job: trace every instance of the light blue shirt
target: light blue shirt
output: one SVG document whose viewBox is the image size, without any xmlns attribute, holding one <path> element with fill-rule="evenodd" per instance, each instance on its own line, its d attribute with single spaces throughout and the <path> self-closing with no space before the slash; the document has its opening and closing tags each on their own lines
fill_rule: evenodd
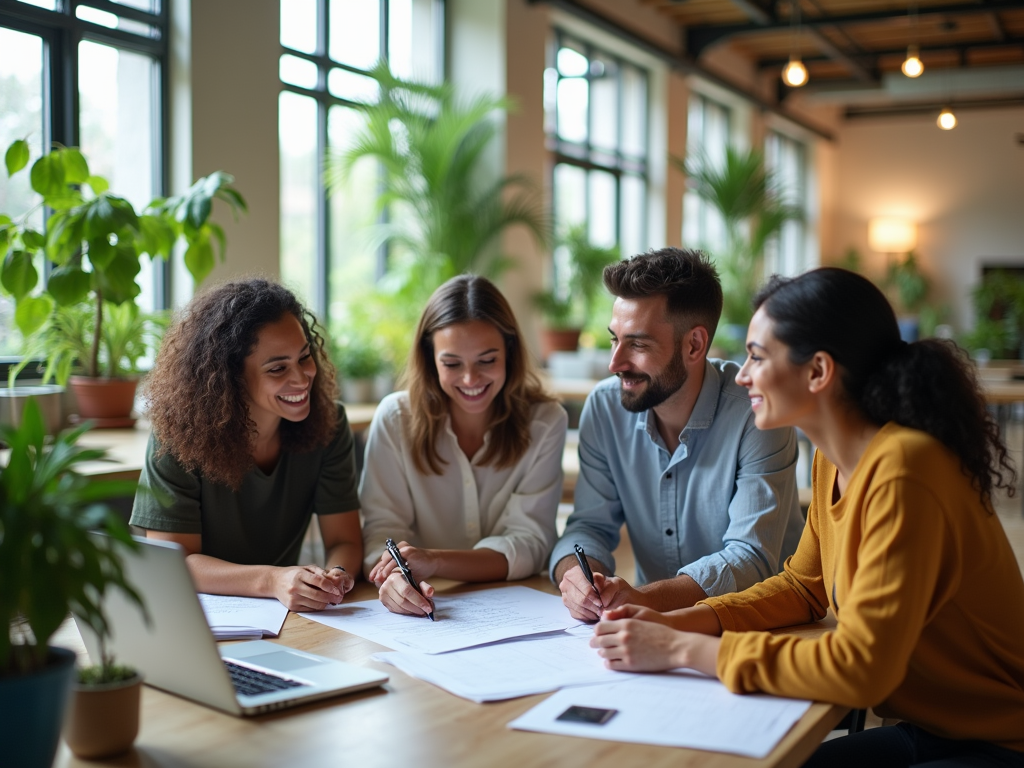
<svg viewBox="0 0 1024 768">
<path fill-rule="evenodd" d="M 579 543 L 589 555 L 614 570 L 613 550 L 619 545 L 621 525 L 625 522 L 635 557 L 639 584 L 687 574 L 710 596 L 739 591 L 779 572 L 784 561 L 795 550 L 803 527 L 794 474 L 798 451 L 794 431 L 790 428 L 761 431 L 756 429 L 747 391 L 735 383 L 736 363 L 708 359 L 702 388 L 676 450 L 671 455 L 659 434 L 652 411 L 630 413 L 620 403 L 620 384 L 616 376 L 600 382 L 587 399 L 580 419 L 579 442 L 580 471 L 575 490 L 575 504 L 564 533 L 554 549 L 550 563 L 552 579 L 555 565 Z"/>
</svg>

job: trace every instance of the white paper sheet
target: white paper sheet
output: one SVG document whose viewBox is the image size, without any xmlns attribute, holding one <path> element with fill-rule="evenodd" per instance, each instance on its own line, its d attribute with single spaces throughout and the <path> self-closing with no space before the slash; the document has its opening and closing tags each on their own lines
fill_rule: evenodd
<svg viewBox="0 0 1024 768">
<path fill-rule="evenodd" d="M 718 680 L 681 673 L 633 676 L 623 682 L 562 689 L 509 724 L 514 729 L 618 741 L 684 747 L 762 758 L 766 756 L 809 708 L 811 702 L 760 695 L 738 695 L 730 693 Z M 597 725 L 557 721 L 557 717 L 572 705 L 615 709 L 619 712 L 604 725 Z"/>
<path fill-rule="evenodd" d="M 512 638 L 560 630 L 579 623 L 572 619 L 559 597 L 521 586 L 514 586 L 435 598 L 434 623 L 425 617 L 393 614 L 377 600 L 342 604 L 320 612 L 299 614 L 309 619 L 351 633 L 396 650 L 430 653 L 442 653 Z"/>
<path fill-rule="evenodd" d="M 256 639 L 264 636 L 275 637 L 279 635 L 288 612 L 287 608 L 276 599 L 241 597 L 200 593 L 199 598 L 206 618 L 216 639 Z"/>
<path fill-rule="evenodd" d="M 566 686 L 623 680 L 624 674 L 605 669 L 602 659 L 589 646 L 589 636 L 575 636 L 564 632 L 520 638 L 443 654 L 427 654 L 403 652 L 378 653 L 373 658 L 391 664 L 408 674 L 436 685 L 454 694 L 476 702 L 493 701 L 551 691 Z"/>
</svg>

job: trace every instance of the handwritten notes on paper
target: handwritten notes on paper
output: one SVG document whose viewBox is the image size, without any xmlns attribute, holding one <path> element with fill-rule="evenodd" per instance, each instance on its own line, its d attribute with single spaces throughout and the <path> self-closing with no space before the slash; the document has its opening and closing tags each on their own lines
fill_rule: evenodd
<svg viewBox="0 0 1024 768">
<path fill-rule="evenodd" d="M 435 623 L 421 617 L 393 614 L 377 600 L 342 604 L 320 612 L 299 614 L 309 619 L 351 633 L 396 650 L 437 654 L 512 638 L 562 630 L 579 623 L 571 618 L 559 597 L 521 586 L 514 586 L 435 598 Z"/>
<path fill-rule="evenodd" d="M 685 673 L 634 676 L 621 682 L 562 689 L 508 725 L 516 729 L 608 740 L 693 748 L 764 758 L 811 706 L 811 702 L 760 695 L 738 695 L 730 693 L 718 680 Z M 603 725 L 557 720 L 558 716 L 574 705 L 618 710 L 615 716 Z"/>
<path fill-rule="evenodd" d="M 200 593 L 199 597 L 202 608 L 215 638 L 219 640 L 234 639 L 255 639 L 265 636 L 278 637 L 289 610 L 275 598 L 256 598 Z"/>
</svg>

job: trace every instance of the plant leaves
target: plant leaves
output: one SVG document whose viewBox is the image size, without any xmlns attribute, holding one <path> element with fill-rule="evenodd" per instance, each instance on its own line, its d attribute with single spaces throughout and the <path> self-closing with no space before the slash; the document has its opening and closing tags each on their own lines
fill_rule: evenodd
<svg viewBox="0 0 1024 768">
<path fill-rule="evenodd" d="M 24 336 L 29 336 L 43 326 L 52 311 L 54 301 L 47 295 L 39 296 L 26 296 L 18 302 L 15 311 L 15 323 Z"/>
<path fill-rule="evenodd" d="M 214 254 L 209 236 L 201 232 L 199 237 L 189 245 L 184 255 L 184 261 L 185 265 L 197 284 L 201 283 L 211 272 L 215 264 Z"/>
<path fill-rule="evenodd" d="M 43 235 L 33 230 L 26 228 L 22 233 L 22 240 L 26 248 L 32 251 L 36 251 L 45 246 L 46 241 Z"/>
<path fill-rule="evenodd" d="M 8 177 L 12 176 L 26 166 L 30 156 L 29 147 L 27 141 L 22 139 L 12 142 L 6 152 L 5 157 L 5 161 Z"/>
<path fill-rule="evenodd" d="M 59 306 L 69 306 L 85 300 L 92 288 L 91 275 L 75 265 L 67 265 L 55 268 L 50 275 L 47 284 L 47 289 Z"/>
<path fill-rule="evenodd" d="M 32 189 L 44 197 L 60 195 L 65 191 L 65 173 L 64 166 L 60 159 L 55 153 L 40 157 L 33 165 L 30 174 Z"/>
<path fill-rule="evenodd" d="M 168 221 L 165 217 L 146 214 L 139 217 L 140 245 L 140 250 L 153 258 L 160 257 L 167 259 L 170 255 L 177 237 L 177 231 Z"/>
<path fill-rule="evenodd" d="M 22 250 L 11 250 L 7 254 L 0 269 L 0 284 L 14 296 L 15 300 L 19 301 L 34 289 L 38 281 L 38 272 L 34 266 L 31 254 Z"/>
<path fill-rule="evenodd" d="M 141 268 L 139 260 L 136 256 L 133 249 L 125 246 L 117 246 L 115 257 L 104 270 L 93 274 L 98 286 L 102 291 L 104 298 L 116 304 L 135 298 L 141 291 L 135 280 Z"/>
<path fill-rule="evenodd" d="M 88 242 L 87 254 L 91 263 L 96 270 L 104 270 L 116 256 L 116 247 L 110 244 L 106 236 L 101 236 L 94 239 L 90 239 Z"/>
<path fill-rule="evenodd" d="M 109 182 L 103 177 L 95 175 L 91 175 L 86 180 L 87 183 L 96 195 L 100 195 L 109 190 Z"/>
<path fill-rule="evenodd" d="M 73 184 L 79 184 L 84 183 L 89 179 L 90 175 L 88 165 L 86 160 L 78 148 L 66 148 L 58 152 L 64 165 L 65 175 L 65 182 Z"/>
</svg>

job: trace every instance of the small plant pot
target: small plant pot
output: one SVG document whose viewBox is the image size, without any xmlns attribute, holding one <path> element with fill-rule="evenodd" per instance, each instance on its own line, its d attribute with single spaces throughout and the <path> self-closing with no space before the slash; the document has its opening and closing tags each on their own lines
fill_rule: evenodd
<svg viewBox="0 0 1024 768">
<path fill-rule="evenodd" d="M 84 759 L 94 759 L 111 757 L 122 754 L 131 748 L 138 734 L 142 677 L 137 675 L 129 680 L 109 684 L 84 686 L 76 683 L 73 687 L 63 734 L 70 749 L 78 757 Z"/>
<path fill-rule="evenodd" d="M 543 359 L 547 361 L 552 352 L 558 351 L 571 352 L 577 349 L 581 332 L 579 328 L 569 329 L 554 329 L 546 328 L 541 330 L 541 350 Z"/>
<path fill-rule="evenodd" d="M 341 394 L 341 398 L 344 403 L 351 404 L 360 404 L 377 402 L 375 395 L 375 380 L 372 378 L 342 378 L 340 382 Z"/>
<path fill-rule="evenodd" d="M 74 392 L 78 407 L 77 421 L 92 420 L 97 428 L 120 428 L 133 426 L 135 419 L 131 417 L 137 385 L 137 379 L 118 379 L 71 376 L 68 384 Z"/>
</svg>

